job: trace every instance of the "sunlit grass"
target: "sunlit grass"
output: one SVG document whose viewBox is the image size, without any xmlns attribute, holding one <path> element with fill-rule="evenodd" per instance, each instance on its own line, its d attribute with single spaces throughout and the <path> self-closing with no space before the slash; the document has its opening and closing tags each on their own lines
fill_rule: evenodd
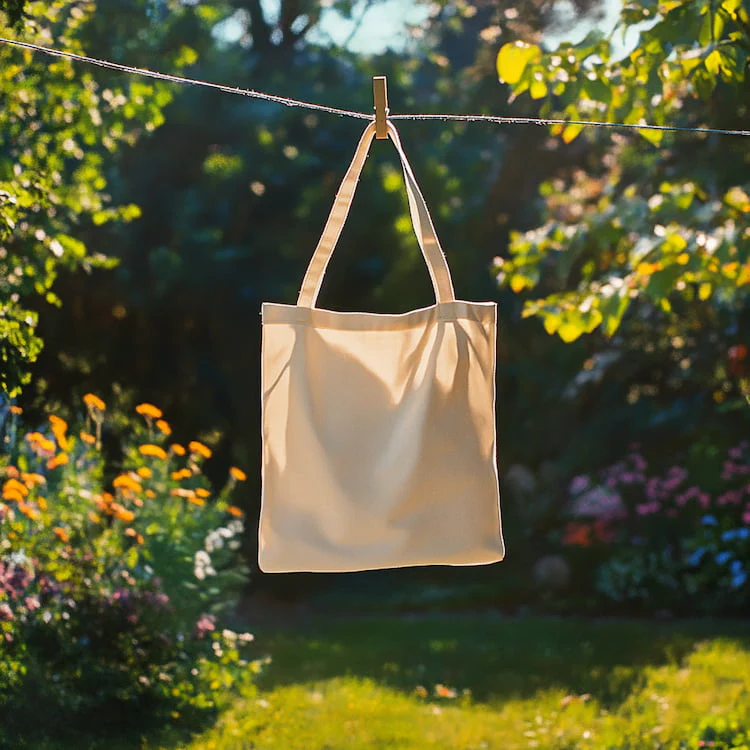
<svg viewBox="0 0 750 750">
<path fill-rule="evenodd" d="M 358 748 L 444 748 L 448 750 L 531 748 L 698 748 L 700 722 L 707 717 L 735 717 L 750 728 L 750 627 L 741 623 L 581 622 L 568 620 L 432 616 L 414 620 L 377 618 L 318 626 L 306 632 L 259 633 L 258 642 L 273 658 L 261 681 L 261 691 L 226 712 L 215 727 L 189 745 L 190 750 L 230 750 L 250 748 L 273 750 L 332 750 Z"/>
</svg>

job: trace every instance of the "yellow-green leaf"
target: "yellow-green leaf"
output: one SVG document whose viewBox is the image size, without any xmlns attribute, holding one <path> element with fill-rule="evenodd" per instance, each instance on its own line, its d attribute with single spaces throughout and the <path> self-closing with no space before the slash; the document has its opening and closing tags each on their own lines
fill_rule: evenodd
<svg viewBox="0 0 750 750">
<path fill-rule="evenodd" d="M 542 80 L 534 80 L 531 84 L 529 89 L 531 98 L 534 99 L 539 99 L 543 98 L 547 95 L 548 91 L 546 83 Z"/>
<path fill-rule="evenodd" d="M 567 124 L 562 133 L 562 139 L 566 144 L 571 142 L 579 135 L 583 128 L 583 126 L 579 124 Z"/>
<path fill-rule="evenodd" d="M 653 145 L 657 146 L 661 143 L 664 131 L 659 130 L 647 129 L 639 129 L 638 131 L 640 135 Z"/>
<path fill-rule="evenodd" d="M 537 57 L 541 54 L 541 49 L 536 45 L 531 45 L 518 41 L 505 44 L 499 51 L 496 63 L 498 76 L 501 81 L 508 84 L 516 84 L 520 80 L 527 65 L 531 60 Z"/>
</svg>

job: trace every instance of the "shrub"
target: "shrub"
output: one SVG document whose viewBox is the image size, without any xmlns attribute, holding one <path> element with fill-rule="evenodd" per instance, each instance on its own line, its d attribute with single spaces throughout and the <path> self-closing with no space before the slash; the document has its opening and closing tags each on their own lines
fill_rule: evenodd
<svg viewBox="0 0 750 750">
<path fill-rule="evenodd" d="M 576 476 L 571 483 L 565 526 L 558 536 L 564 545 L 576 548 L 586 568 L 595 570 L 593 580 L 596 591 L 608 601 L 652 611 L 667 608 L 677 611 L 712 613 L 738 613 L 750 607 L 750 442 L 745 441 L 729 449 L 718 471 L 702 473 L 712 478 L 711 486 L 703 486 L 704 479 L 694 479 L 691 470 L 678 464 L 658 473 L 651 470 L 646 459 L 635 449 L 622 460 L 593 476 Z"/>
<path fill-rule="evenodd" d="M 258 662 L 248 662 L 244 653 L 253 636 L 228 630 L 220 620 L 227 618 L 248 573 L 239 553 L 244 514 L 229 502 L 234 485 L 246 477 L 234 467 L 224 487 L 215 497 L 201 469 L 212 451 L 195 440 L 186 447 L 169 441 L 171 429 L 158 408 L 142 403 L 123 442 L 121 463 L 113 474 L 100 449 L 106 404 L 91 393 L 84 398 L 86 419 L 74 429 L 54 414 L 45 428 L 22 434 L 18 408 L 0 405 L 0 427 L 4 428 L 6 457 L 1 459 L 2 495 L 0 507 L 0 725 L 8 738 L 32 718 L 27 714 L 43 702 L 46 716 L 65 724 L 100 721 L 129 723 L 132 719 L 190 723 L 194 718 L 216 709 L 221 691 L 257 671 Z"/>
</svg>

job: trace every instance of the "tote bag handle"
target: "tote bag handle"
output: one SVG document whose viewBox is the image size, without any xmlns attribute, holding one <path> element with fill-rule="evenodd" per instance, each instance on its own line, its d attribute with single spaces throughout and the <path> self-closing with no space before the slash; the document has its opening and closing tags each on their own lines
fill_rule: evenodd
<svg viewBox="0 0 750 750">
<path fill-rule="evenodd" d="M 297 305 L 311 308 L 315 306 L 325 272 L 348 215 L 359 178 L 375 133 L 375 122 L 367 126 L 357 147 L 354 157 L 338 191 L 329 217 L 305 275 L 298 299 Z M 453 302 L 455 298 L 451 275 L 444 255 L 438 240 L 426 205 L 403 149 L 395 126 L 388 121 L 388 134 L 398 153 L 402 164 L 413 227 L 429 272 L 438 303 Z"/>
</svg>

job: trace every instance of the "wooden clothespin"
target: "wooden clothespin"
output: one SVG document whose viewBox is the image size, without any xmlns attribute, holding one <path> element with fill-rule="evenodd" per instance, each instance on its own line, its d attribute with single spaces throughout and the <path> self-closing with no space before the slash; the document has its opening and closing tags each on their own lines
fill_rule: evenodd
<svg viewBox="0 0 750 750">
<path fill-rule="evenodd" d="M 387 119 L 389 112 L 387 94 L 387 78 L 384 76 L 375 76 L 373 80 L 375 119 L 376 128 L 375 135 L 375 139 L 387 139 L 388 135 L 387 130 Z"/>
</svg>

